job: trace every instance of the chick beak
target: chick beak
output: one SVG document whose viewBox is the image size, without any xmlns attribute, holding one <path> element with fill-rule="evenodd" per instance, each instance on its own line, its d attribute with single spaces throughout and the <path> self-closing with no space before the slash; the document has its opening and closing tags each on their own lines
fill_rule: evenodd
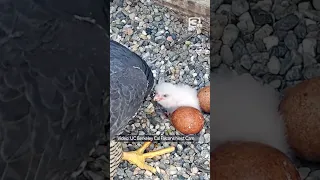
<svg viewBox="0 0 320 180">
<path fill-rule="evenodd" d="M 156 94 L 153 100 L 156 101 L 161 101 L 163 98 L 157 94 Z"/>
</svg>

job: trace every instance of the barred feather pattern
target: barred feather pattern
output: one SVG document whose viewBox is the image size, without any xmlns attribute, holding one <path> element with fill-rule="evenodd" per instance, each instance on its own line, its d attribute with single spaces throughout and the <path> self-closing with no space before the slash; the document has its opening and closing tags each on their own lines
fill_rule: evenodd
<svg viewBox="0 0 320 180">
<path fill-rule="evenodd" d="M 123 154 L 122 146 L 120 142 L 112 141 L 110 143 L 110 176 L 112 180 L 115 175 L 116 175 L 117 169 L 122 160 Z"/>
</svg>

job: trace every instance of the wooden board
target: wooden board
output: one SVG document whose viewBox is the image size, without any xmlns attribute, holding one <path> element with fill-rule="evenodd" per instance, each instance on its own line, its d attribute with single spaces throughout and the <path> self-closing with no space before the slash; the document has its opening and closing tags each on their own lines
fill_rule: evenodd
<svg viewBox="0 0 320 180">
<path fill-rule="evenodd" d="M 179 16 L 187 23 L 188 23 L 189 16 L 190 17 L 200 17 L 203 28 L 205 32 L 209 33 L 210 29 L 210 0 L 154 0 L 155 3 L 162 6 L 166 7 L 172 10 Z"/>
</svg>

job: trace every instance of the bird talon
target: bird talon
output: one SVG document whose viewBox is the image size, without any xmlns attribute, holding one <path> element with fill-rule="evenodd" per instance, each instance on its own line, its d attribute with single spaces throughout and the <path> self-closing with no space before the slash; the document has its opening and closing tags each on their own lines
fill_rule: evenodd
<svg viewBox="0 0 320 180">
<path fill-rule="evenodd" d="M 123 160 L 127 160 L 129 163 L 137 165 L 139 168 L 147 170 L 155 174 L 157 172 L 155 168 L 146 164 L 145 161 L 145 159 L 149 158 L 153 158 L 153 157 L 162 155 L 168 153 L 173 152 L 175 149 L 175 147 L 170 147 L 159 150 L 146 153 L 144 153 L 145 149 L 150 146 L 151 142 L 145 142 L 140 148 L 134 151 L 127 152 L 123 152 Z"/>
</svg>

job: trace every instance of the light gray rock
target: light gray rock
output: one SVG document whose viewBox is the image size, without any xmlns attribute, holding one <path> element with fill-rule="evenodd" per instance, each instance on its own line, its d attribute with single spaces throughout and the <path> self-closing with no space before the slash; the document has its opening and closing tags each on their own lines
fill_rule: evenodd
<svg viewBox="0 0 320 180">
<path fill-rule="evenodd" d="M 238 37 L 239 33 L 239 29 L 233 24 L 228 24 L 224 29 L 223 35 L 222 38 L 223 44 L 229 45 L 230 48 L 233 44 L 234 44 Z"/>
<path fill-rule="evenodd" d="M 277 79 L 272 81 L 269 83 L 270 86 L 276 89 L 280 87 L 282 83 L 281 80 Z"/>
<path fill-rule="evenodd" d="M 280 72 L 281 66 L 279 59 L 275 56 L 272 56 L 267 64 L 267 66 L 269 70 L 270 73 L 274 74 L 278 74 Z"/>
<path fill-rule="evenodd" d="M 253 5 L 252 9 L 257 9 L 259 8 L 265 11 L 269 12 L 271 10 L 272 6 L 272 0 L 261 0 L 263 1 L 258 1 L 257 3 Z"/>
<path fill-rule="evenodd" d="M 240 30 L 241 31 L 245 33 L 252 32 L 255 28 L 255 24 L 254 24 L 250 14 L 249 12 L 247 12 L 243 13 L 239 18 L 239 21 L 237 25 L 237 26 Z"/>
<path fill-rule="evenodd" d="M 279 41 L 278 37 L 276 36 L 267 36 L 269 37 L 265 37 L 263 40 L 264 43 L 266 48 L 267 48 L 268 51 L 273 47 L 278 45 Z"/>
<path fill-rule="evenodd" d="M 254 37 L 255 41 L 258 40 L 262 40 L 264 38 L 269 36 L 273 32 L 273 28 L 270 25 L 266 24 L 257 31 L 255 32 Z"/>
<path fill-rule="evenodd" d="M 306 167 L 302 167 L 298 169 L 298 171 L 300 175 L 301 179 L 306 179 L 304 178 L 308 177 L 309 173 L 311 172 L 310 168 Z"/>
<path fill-rule="evenodd" d="M 316 51 L 315 53 L 317 42 L 317 40 L 315 39 L 307 38 L 303 40 L 302 45 L 303 51 L 304 53 L 308 53 L 313 57 L 317 56 L 316 55 Z"/>
<path fill-rule="evenodd" d="M 249 5 L 247 1 L 248 0 L 233 0 L 232 3 L 232 12 L 237 16 L 239 16 L 245 12 L 249 10 Z"/>
<path fill-rule="evenodd" d="M 312 9 L 312 6 L 310 2 L 302 2 L 298 4 L 298 9 L 300 12 L 304 12 L 306 10 Z"/>
</svg>

